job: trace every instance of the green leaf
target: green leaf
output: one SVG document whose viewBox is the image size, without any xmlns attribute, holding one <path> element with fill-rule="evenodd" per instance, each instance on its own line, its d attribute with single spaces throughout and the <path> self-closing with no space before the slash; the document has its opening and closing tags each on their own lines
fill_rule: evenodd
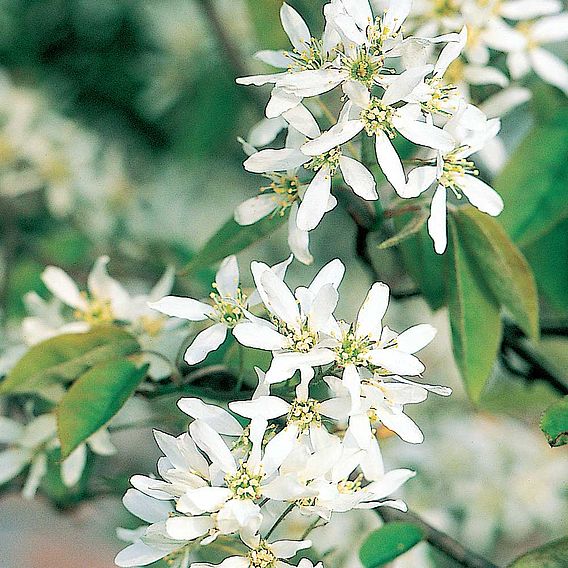
<svg viewBox="0 0 568 568">
<path fill-rule="evenodd" d="M 419 288 L 432 310 L 437 310 L 446 304 L 446 293 L 444 285 L 444 257 L 434 251 L 432 240 L 428 234 L 426 227 L 422 227 L 415 235 L 398 244 L 405 266 L 410 275 Z M 395 217 L 395 226 L 400 230 L 412 219 L 409 215 Z"/>
<path fill-rule="evenodd" d="M 544 96 L 539 96 L 535 102 L 537 107 L 542 107 L 552 111 L 536 124 L 515 152 L 510 160 L 493 184 L 505 201 L 505 208 L 500 219 L 507 232 L 519 246 L 526 246 L 552 230 L 559 222 L 568 217 L 568 197 L 563 189 L 568 182 L 568 106 L 564 100 L 556 97 L 552 90 L 548 90 Z"/>
<path fill-rule="evenodd" d="M 361 547 L 359 554 L 361 562 L 365 568 L 377 568 L 395 559 L 409 550 L 421 541 L 424 536 L 420 528 L 411 523 L 403 522 L 390 522 L 370 534 Z"/>
<path fill-rule="evenodd" d="M 449 248 L 446 257 L 448 264 L 448 280 L 447 280 L 453 352 L 470 398 L 477 403 L 489 377 L 501 343 L 502 325 L 499 306 L 479 276 L 479 271 L 473 260 L 467 254 L 460 239 L 453 219 L 448 218 Z"/>
<path fill-rule="evenodd" d="M 70 453 L 107 423 L 121 408 L 134 392 L 146 373 L 148 366 L 138 367 L 127 359 L 102 362 L 92 368 L 77 379 L 69 389 L 57 407 L 56 412 L 58 427 L 58 435 L 61 442 L 61 450 L 63 458 L 67 457 Z"/>
<path fill-rule="evenodd" d="M 218 262 L 230 255 L 238 253 L 269 235 L 284 223 L 286 216 L 276 216 L 265 217 L 253 225 L 241 226 L 233 219 L 228 220 L 192 259 L 183 270 L 184 274 L 191 274 Z"/>
<path fill-rule="evenodd" d="M 535 280 L 529 264 L 498 222 L 491 217 L 470 206 L 459 208 L 454 214 L 459 238 L 464 244 L 470 258 L 474 258 L 487 287 L 499 303 L 509 311 L 517 323 L 529 337 L 537 340 L 540 334 L 538 296 Z"/>
<path fill-rule="evenodd" d="M 540 426 L 546 437 L 549 444 L 553 447 L 557 447 L 568 444 L 568 396 L 562 400 L 557 402 L 546 411 L 542 417 Z"/>
<path fill-rule="evenodd" d="M 513 562 L 509 568 L 566 568 L 568 565 L 568 538 L 564 538 L 548 544 L 534 550 L 522 556 Z"/>
<path fill-rule="evenodd" d="M 533 269 L 540 293 L 549 303 L 552 308 L 563 314 L 568 314 L 568 295 L 565 290 L 568 282 L 568 220 L 564 220 L 552 231 L 524 249 L 526 257 Z"/>
<path fill-rule="evenodd" d="M 399 244 L 404 240 L 420 231 L 424 226 L 429 214 L 426 210 L 422 210 L 416 213 L 407 224 L 395 235 L 379 244 L 379 249 L 386 249 Z"/>
<path fill-rule="evenodd" d="M 72 381 L 91 367 L 101 362 L 129 355 L 139 350 L 139 344 L 133 336 L 120 328 L 109 326 L 95 328 L 88 333 L 65 334 L 49 339 L 30 348 L 9 373 L 4 381 L 0 385 L 0 394 L 34 392 L 57 383 Z"/>
</svg>

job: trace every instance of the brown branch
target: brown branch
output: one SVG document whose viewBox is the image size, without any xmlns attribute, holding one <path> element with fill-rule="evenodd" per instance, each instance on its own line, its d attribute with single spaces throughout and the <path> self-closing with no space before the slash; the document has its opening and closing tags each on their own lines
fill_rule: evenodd
<svg viewBox="0 0 568 568">
<path fill-rule="evenodd" d="M 416 514 L 410 511 L 405 513 L 398 510 L 386 507 L 382 507 L 374 510 L 385 522 L 400 521 L 409 522 L 415 525 L 421 529 L 427 542 L 438 550 L 442 552 L 466 568 L 498 568 L 495 564 L 474 552 L 470 550 L 448 535 L 431 526 Z"/>
</svg>

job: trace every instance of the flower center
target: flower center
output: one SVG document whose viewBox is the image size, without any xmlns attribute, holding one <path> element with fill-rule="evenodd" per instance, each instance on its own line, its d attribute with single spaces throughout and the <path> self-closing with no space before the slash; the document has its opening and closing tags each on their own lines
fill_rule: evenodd
<svg viewBox="0 0 568 568">
<path fill-rule="evenodd" d="M 365 130 L 370 137 L 384 131 L 392 140 L 396 135 L 392 121 L 395 110 L 392 106 L 386 105 L 376 97 L 372 97 L 369 107 L 361 111 L 360 119 L 363 123 Z"/>
<path fill-rule="evenodd" d="M 436 77 L 427 81 L 427 84 L 430 88 L 430 98 L 425 102 L 421 104 L 422 108 L 428 112 L 450 115 L 457 109 L 459 102 L 458 90 L 455 85 L 446 83 L 442 78 Z"/>
<path fill-rule="evenodd" d="M 341 494 L 351 494 L 361 490 L 362 486 L 361 482 L 363 478 L 363 474 L 359 474 L 354 480 L 347 479 L 339 482 L 337 486 L 338 492 Z"/>
<path fill-rule="evenodd" d="M 339 367 L 344 367 L 350 364 L 361 366 L 368 366 L 366 355 L 372 347 L 373 343 L 368 337 L 361 338 L 356 335 L 351 327 L 348 332 L 344 333 L 340 343 L 334 350 L 336 354 L 336 362 Z"/>
<path fill-rule="evenodd" d="M 277 558 L 268 546 L 266 542 L 261 541 L 257 548 L 249 552 L 248 557 L 250 564 L 250 568 L 275 568 L 277 560 Z"/>
<path fill-rule="evenodd" d="M 291 60 L 289 67 L 288 66 L 289 71 L 317 70 L 322 68 L 326 64 L 327 59 L 323 45 L 323 40 L 312 38 L 306 43 L 306 49 L 302 50 L 294 49 L 293 51 L 285 52 L 285 56 Z"/>
<path fill-rule="evenodd" d="M 314 156 L 304 167 L 309 170 L 318 171 L 325 166 L 329 167 L 331 176 L 336 172 L 336 171 L 339 166 L 341 155 L 341 151 L 339 147 L 336 147 L 325 153 L 317 156 Z"/>
<path fill-rule="evenodd" d="M 88 304 L 87 308 L 84 310 L 77 309 L 74 313 L 76 319 L 82 320 L 91 325 L 110 323 L 115 320 L 110 300 L 106 299 L 100 299 L 96 298 L 88 299 L 87 293 L 83 292 L 80 294 L 87 300 Z"/>
<path fill-rule="evenodd" d="M 368 86 L 372 84 L 375 78 L 378 74 L 381 68 L 379 60 L 370 56 L 365 50 L 359 49 L 357 53 L 356 57 L 346 59 L 342 67 L 347 70 L 351 79 L 362 83 Z"/>
<path fill-rule="evenodd" d="M 256 473 L 245 461 L 234 474 L 227 474 L 225 478 L 227 486 L 231 491 L 235 498 L 243 500 L 256 500 L 262 498 L 261 483 L 265 473 L 260 472 Z"/>
<path fill-rule="evenodd" d="M 230 328 L 234 328 L 244 317 L 244 311 L 246 308 L 247 299 L 240 288 L 238 288 L 235 298 L 227 298 L 223 297 L 217 292 L 211 292 L 210 297 L 213 301 L 214 315 L 210 318 L 215 321 L 223 324 Z M 214 282 L 213 289 L 218 288 Z"/>
<path fill-rule="evenodd" d="M 287 416 L 287 423 L 294 423 L 299 428 L 300 432 L 304 432 L 313 424 L 318 426 L 321 425 L 321 416 L 319 412 L 319 401 L 310 398 L 306 400 L 301 400 L 295 399 L 292 404 Z"/>
<path fill-rule="evenodd" d="M 299 330 L 296 330 L 285 327 L 282 330 L 283 334 L 287 336 L 288 342 L 288 349 L 302 353 L 306 353 L 315 347 L 318 341 L 318 337 L 317 333 L 313 331 L 304 323 Z"/>
<path fill-rule="evenodd" d="M 443 171 L 442 175 L 440 178 L 439 183 L 445 187 L 452 190 L 458 199 L 462 197 L 460 189 L 461 181 L 464 175 L 469 175 L 478 176 L 480 171 L 476 168 L 475 163 L 464 158 L 457 158 L 454 152 L 448 155 L 444 158 Z M 462 149 L 460 147 L 456 152 Z"/>
<path fill-rule="evenodd" d="M 272 184 L 260 188 L 260 192 L 270 191 L 274 193 L 274 198 L 278 208 L 277 210 L 279 215 L 283 216 L 288 208 L 299 199 L 298 191 L 300 183 L 297 176 L 292 176 L 276 174 L 272 174 L 270 177 Z"/>
</svg>

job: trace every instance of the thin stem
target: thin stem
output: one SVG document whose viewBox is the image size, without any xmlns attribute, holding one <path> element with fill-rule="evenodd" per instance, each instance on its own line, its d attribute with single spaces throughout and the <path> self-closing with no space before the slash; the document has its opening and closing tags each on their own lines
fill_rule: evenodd
<svg viewBox="0 0 568 568">
<path fill-rule="evenodd" d="M 171 375 L 175 383 L 176 382 L 181 382 L 183 378 L 180 372 L 173 362 L 169 358 L 163 354 L 159 352 L 151 350 L 143 350 L 139 353 L 154 356 L 158 358 L 167 363 L 170 368 L 172 372 Z"/>
<path fill-rule="evenodd" d="M 382 507 L 374 510 L 382 518 L 384 522 L 401 521 L 411 522 L 422 530 L 425 539 L 428 543 L 454 560 L 462 566 L 468 568 L 499 568 L 495 564 L 467 548 L 453 538 L 433 527 L 416 514 L 410 511 L 404 513 L 398 510 L 386 507 Z"/>
<path fill-rule="evenodd" d="M 290 504 L 283 512 L 278 518 L 273 525 L 266 535 L 264 540 L 268 540 L 273 533 L 274 531 L 285 518 L 293 509 L 295 505 L 294 504 Z"/>
<path fill-rule="evenodd" d="M 316 518 L 306 529 L 300 538 L 300 540 L 305 540 L 310 533 L 316 528 L 318 527 L 318 523 L 322 520 L 320 517 L 316 517 Z M 323 526 L 326 524 L 325 522 L 319 526 Z"/>
</svg>

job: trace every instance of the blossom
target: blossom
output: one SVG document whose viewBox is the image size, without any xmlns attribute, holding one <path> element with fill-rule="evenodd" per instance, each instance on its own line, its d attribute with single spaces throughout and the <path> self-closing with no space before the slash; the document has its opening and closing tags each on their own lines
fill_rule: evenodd
<svg viewBox="0 0 568 568">
<path fill-rule="evenodd" d="M 188 364 L 194 365 L 204 360 L 210 352 L 214 351 L 225 341 L 228 330 L 234 330 L 243 319 L 250 303 L 240 286 L 240 280 L 238 264 L 235 255 L 225 258 L 218 269 L 210 298 L 213 303 L 209 304 L 195 299 L 175 296 L 167 296 L 149 304 L 151 308 L 169 316 L 195 321 L 203 321 L 208 320 L 213 323 L 197 335 L 185 354 L 185 359 Z M 275 271 L 284 273 L 292 257 L 274 267 Z"/>
<path fill-rule="evenodd" d="M 461 140 L 450 152 L 438 152 L 435 164 L 420 166 L 412 170 L 409 174 L 407 184 L 401 193 L 402 197 L 416 197 L 429 189 L 435 183 L 436 188 L 431 205 L 431 211 L 428 223 L 428 231 L 434 242 L 434 248 L 438 254 L 442 254 L 447 246 L 447 231 L 446 220 L 448 189 L 460 200 L 464 194 L 471 204 L 479 210 L 492 216 L 496 216 L 500 214 L 504 206 L 502 199 L 496 191 L 478 177 L 479 173 L 474 162 L 467 158 L 484 146 L 486 142 L 496 135 L 500 125 L 499 121 L 487 121 L 486 128 L 473 133 L 461 131 Z M 449 122 L 448 128 L 455 126 Z M 456 132 L 456 138 L 460 138 Z"/>
<path fill-rule="evenodd" d="M 4 450 L 0 452 L 0 484 L 6 483 L 18 475 L 29 466 L 29 470 L 22 494 L 27 499 L 33 498 L 43 478 L 47 473 L 48 453 L 58 448 L 60 444 L 57 438 L 57 430 L 55 414 L 43 414 L 30 420 L 25 426 L 6 417 L 0 416 L 0 443 L 9 446 Z M 63 484 L 68 487 L 72 487 L 78 483 L 83 473 L 87 457 L 87 444 L 94 453 L 101 455 L 110 455 L 117 452 L 110 440 L 107 430 L 101 429 L 86 440 L 86 444 L 81 444 L 66 458 L 61 463 L 60 473 Z"/>
<path fill-rule="evenodd" d="M 301 550 L 311 547 L 311 541 L 307 540 L 299 541 L 285 540 L 277 541 L 270 543 L 259 538 L 251 542 L 247 543 L 249 547 L 249 551 L 246 556 L 231 556 L 227 558 L 220 564 L 200 563 L 193 563 L 191 568 L 286 568 L 293 565 L 283 561 L 293 557 Z M 312 565 L 310 561 L 299 564 L 298 568 L 308 568 Z M 321 563 L 317 566 L 323 567 Z"/>
<path fill-rule="evenodd" d="M 302 388 L 306 388 L 314 374 L 313 367 L 330 363 L 334 358 L 330 333 L 334 329 L 335 325 L 332 315 L 338 300 L 337 289 L 343 277 L 345 269 L 341 261 L 335 259 L 322 268 L 308 287 L 300 287 L 293 293 L 276 272 L 263 263 L 253 261 L 251 268 L 262 301 L 272 317 L 272 321 L 258 318 L 249 313 L 246 320 L 236 326 L 234 333 L 239 342 L 249 347 L 273 351 L 274 355 L 273 361 L 266 375 L 266 381 L 270 383 L 279 382 L 291 377 L 296 370 L 300 370 L 302 377 Z"/>
<path fill-rule="evenodd" d="M 364 129 L 367 135 L 375 138 L 375 150 L 378 163 L 388 180 L 398 192 L 402 191 L 406 183 L 406 179 L 402 163 L 391 141 L 399 133 L 416 144 L 446 151 L 453 147 L 454 141 L 449 133 L 423 120 L 421 109 L 418 104 L 407 104 L 401 107 L 393 106 L 407 97 L 423 80 L 425 76 L 432 71 L 431 65 L 407 70 L 392 80 L 381 97 L 371 96 L 367 89 L 355 89 L 349 92 L 350 100 L 342 113 L 342 119 L 336 125 L 316 139 L 303 145 L 301 149 L 304 153 L 315 156 L 322 155 L 350 140 Z"/>
</svg>

